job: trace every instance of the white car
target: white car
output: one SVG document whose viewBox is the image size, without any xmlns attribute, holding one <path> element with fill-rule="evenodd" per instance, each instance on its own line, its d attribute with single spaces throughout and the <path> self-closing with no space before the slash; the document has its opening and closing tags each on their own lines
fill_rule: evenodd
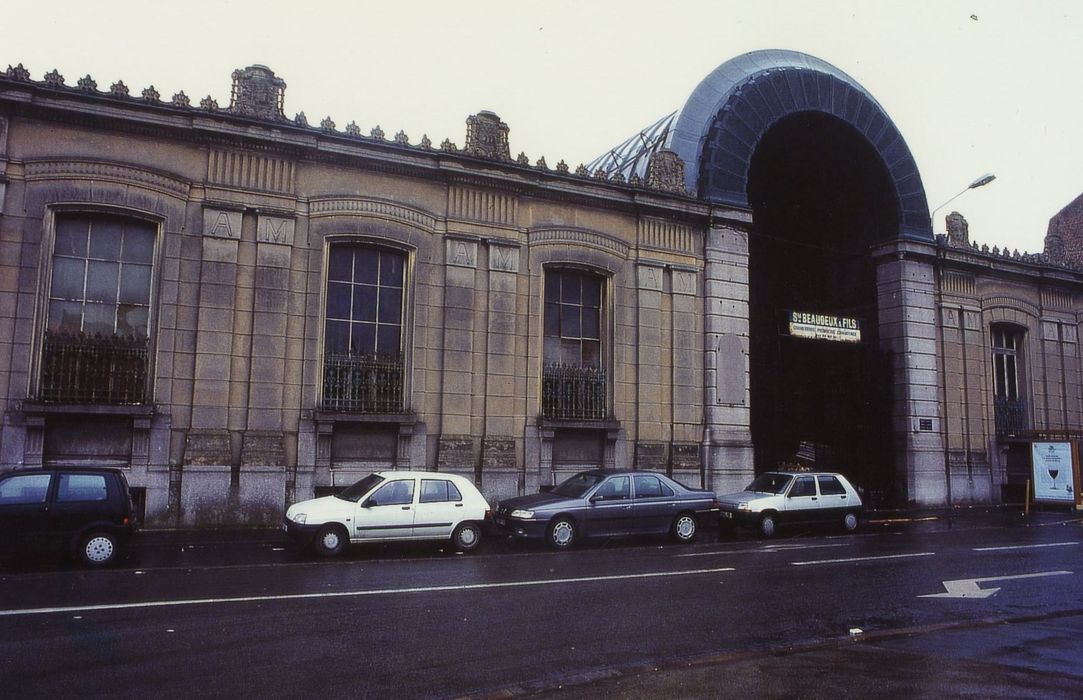
<svg viewBox="0 0 1083 700">
<path fill-rule="evenodd" d="M 850 533 L 857 529 L 863 506 L 860 495 L 842 474 L 821 472 L 767 472 L 757 477 L 744 491 L 720 496 L 720 524 L 724 528 L 740 525 L 754 526 L 765 537 L 773 537 L 778 526 L 793 523 L 837 523 Z"/>
<path fill-rule="evenodd" d="M 303 501 L 290 506 L 287 510 L 284 527 L 293 538 L 324 556 L 336 556 L 350 543 L 431 540 L 448 540 L 460 551 L 474 550 L 480 542 L 483 528 L 490 516 L 489 504 L 471 481 L 458 475 L 435 472 L 384 471 L 367 476 L 335 495 Z"/>
</svg>

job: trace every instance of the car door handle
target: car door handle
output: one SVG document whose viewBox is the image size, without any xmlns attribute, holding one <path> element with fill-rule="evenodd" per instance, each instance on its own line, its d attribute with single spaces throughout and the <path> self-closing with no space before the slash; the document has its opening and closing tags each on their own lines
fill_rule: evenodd
<svg viewBox="0 0 1083 700">
<path fill-rule="evenodd" d="M 411 509 L 411 507 L 409 506 L 404 506 L 403 505 L 402 510 L 407 511 Z"/>
<path fill-rule="evenodd" d="M 845 495 L 841 495 L 841 499 L 845 500 L 848 497 Z"/>
<path fill-rule="evenodd" d="M 818 500 L 818 497 L 813 496 L 812 498 L 811 496 L 811 500 L 815 501 Z"/>
<path fill-rule="evenodd" d="M 456 503 L 455 506 L 456 507 L 462 508 L 463 506 L 463 504 L 461 503 Z"/>
</svg>

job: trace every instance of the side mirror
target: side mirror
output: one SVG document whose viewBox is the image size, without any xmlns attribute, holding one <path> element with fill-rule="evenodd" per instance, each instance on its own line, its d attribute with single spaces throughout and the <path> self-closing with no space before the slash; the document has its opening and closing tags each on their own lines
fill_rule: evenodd
<svg viewBox="0 0 1083 700">
<path fill-rule="evenodd" d="M 550 493 L 555 487 L 555 485 L 547 484 L 539 486 L 539 491 L 542 493 Z"/>
<path fill-rule="evenodd" d="M 370 498 L 361 503 L 361 507 L 366 508 L 370 508 L 375 505 L 377 505 L 374 501 L 374 500 Z"/>
<path fill-rule="evenodd" d="M 607 498 L 606 497 L 601 495 L 593 495 L 589 500 L 590 503 L 594 504 L 598 502 L 603 501 Z"/>
</svg>

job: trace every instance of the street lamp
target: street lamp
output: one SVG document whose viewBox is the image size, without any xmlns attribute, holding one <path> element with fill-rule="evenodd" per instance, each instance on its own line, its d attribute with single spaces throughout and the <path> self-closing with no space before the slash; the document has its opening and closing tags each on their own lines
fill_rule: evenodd
<svg viewBox="0 0 1083 700">
<path fill-rule="evenodd" d="M 935 216 L 936 212 L 943 208 L 960 196 L 969 190 L 984 186 L 996 179 L 995 175 L 991 173 L 987 173 L 974 180 L 965 188 L 934 209 L 930 216 L 931 221 L 935 234 Z"/>
</svg>

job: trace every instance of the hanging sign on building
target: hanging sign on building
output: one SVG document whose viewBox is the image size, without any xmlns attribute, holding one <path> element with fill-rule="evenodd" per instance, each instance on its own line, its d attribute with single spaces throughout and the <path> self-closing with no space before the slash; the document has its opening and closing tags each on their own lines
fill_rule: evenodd
<svg viewBox="0 0 1083 700">
<path fill-rule="evenodd" d="M 842 342 L 862 342 L 861 321 L 857 318 L 801 311 L 788 311 L 788 334 L 794 337 Z"/>
<path fill-rule="evenodd" d="M 1074 503 L 1076 495 L 1071 442 L 1033 442 L 1032 447 L 1032 471 L 1034 499 L 1038 501 L 1048 501 Z"/>
</svg>

